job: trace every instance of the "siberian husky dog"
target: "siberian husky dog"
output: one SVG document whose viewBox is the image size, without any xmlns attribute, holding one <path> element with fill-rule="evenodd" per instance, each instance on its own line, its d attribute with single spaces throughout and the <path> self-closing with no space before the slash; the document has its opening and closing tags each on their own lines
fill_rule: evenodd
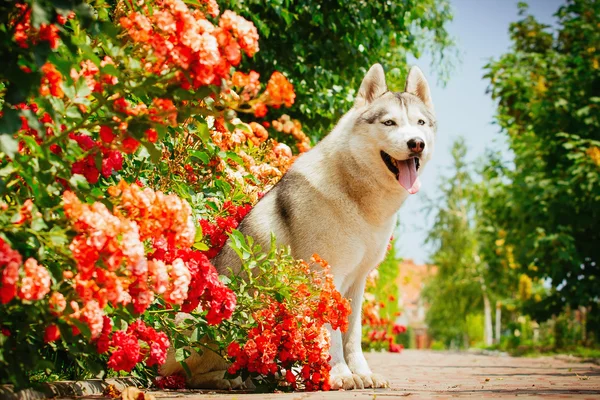
<svg viewBox="0 0 600 400">
<path fill-rule="evenodd" d="M 329 263 L 336 287 L 351 303 L 352 311 L 347 332 L 331 331 L 331 389 L 355 389 L 389 387 L 388 379 L 372 372 L 361 350 L 361 307 L 367 275 L 383 260 L 396 222 L 396 213 L 409 195 L 417 193 L 421 184 L 418 176 L 432 155 L 435 140 L 436 122 L 429 86 L 420 69 L 414 66 L 408 74 L 404 92 L 388 91 L 382 66 L 375 63 L 364 77 L 352 109 L 343 116 L 333 131 L 312 149 L 299 157 L 280 181 L 255 206 L 237 228 L 245 235 L 250 235 L 266 249 L 270 243 L 271 231 L 275 234 L 278 245 L 289 246 L 293 257 L 308 260 L 315 252 Z M 214 353 L 206 351 L 201 355 L 193 353 L 186 361 L 192 373 L 187 384 L 192 387 L 225 389 L 241 387 L 242 381 L 223 379 L 227 364 Z M 239 272 L 241 260 L 228 245 L 213 261 L 219 273 Z M 160 371 L 163 376 L 183 372 L 172 351 Z"/>
</svg>

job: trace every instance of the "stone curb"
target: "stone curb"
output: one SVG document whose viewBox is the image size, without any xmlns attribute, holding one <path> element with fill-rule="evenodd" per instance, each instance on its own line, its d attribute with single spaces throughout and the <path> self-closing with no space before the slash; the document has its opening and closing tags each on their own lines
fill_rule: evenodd
<svg viewBox="0 0 600 400">
<path fill-rule="evenodd" d="M 36 389 L 30 388 L 15 392 L 12 385 L 0 385 L 0 400 L 27 400 L 42 399 L 60 397 L 88 396 L 102 394 L 105 388 L 112 385 L 121 392 L 127 387 L 137 387 L 141 389 L 147 389 L 140 380 L 132 377 L 130 378 L 94 379 L 79 381 L 61 381 L 49 383 L 42 383 Z"/>
</svg>

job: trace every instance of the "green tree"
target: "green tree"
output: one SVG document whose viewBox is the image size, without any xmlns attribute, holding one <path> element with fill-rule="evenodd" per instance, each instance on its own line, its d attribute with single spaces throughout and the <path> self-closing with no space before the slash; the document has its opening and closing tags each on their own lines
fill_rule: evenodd
<svg viewBox="0 0 600 400">
<path fill-rule="evenodd" d="M 434 250 L 431 260 L 438 268 L 437 274 L 427 283 L 423 293 L 430 306 L 426 318 L 429 329 L 433 337 L 444 342 L 448 345 L 468 346 L 470 341 L 467 332 L 475 330 L 468 326 L 470 321 L 477 321 L 476 315 L 484 315 L 484 334 L 487 343 L 491 344 L 492 334 L 491 307 L 489 290 L 486 280 L 487 267 L 480 257 L 476 231 L 473 220 L 476 209 L 476 197 L 470 171 L 465 163 L 466 149 L 463 139 L 454 142 L 452 149 L 453 164 L 451 176 L 445 177 L 441 186 L 442 195 L 437 202 L 437 210 L 433 227 L 426 241 L 433 244 Z"/>
<path fill-rule="evenodd" d="M 445 26 L 453 18 L 448 0 L 396 0 L 383 2 L 377 1 L 345 0 L 274 0 L 266 2 L 261 0 L 228 0 L 220 2 L 224 9 L 231 9 L 252 20 L 259 30 L 261 51 L 254 57 L 254 68 L 266 77 L 276 69 L 285 73 L 294 85 L 297 93 L 296 105 L 290 113 L 292 117 L 300 119 L 316 140 L 328 132 L 343 113 L 353 105 L 354 93 L 366 71 L 373 63 L 380 62 L 389 71 L 390 87 L 401 87 L 407 56 L 411 54 L 418 58 L 424 52 L 432 52 L 443 76 L 449 64 L 445 53 L 454 46 Z"/>
<path fill-rule="evenodd" d="M 600 57 L 598 51 L 600 40 L 600 0 L 569 0 L 557 11 L 558 27 L 554 30 L 528 15 L 526 5 L 520 4 L 522 19 L 510 25 L 510 33 L 513 44 L 511 50 L 487 66 L 487 77 L 490 81 L 489 91 L 498 104 L 496 119 L 507 139 L 514 159 L 508 162 L 494 159 L 489 162 L 489 197 L 485 207 L 497 231 L 504 235 L 494 239 L 502 240 L 504 247 L 513 249 L 511 268 L 532 278 L 537 285 L 544 283 L 552 287 L 544 297 L 534 296 L 524 301 L 525 310 L 538 320 L 543 320 L 563 310 L 565 306 L 589 308 L 588 330 L 597 332 L 600 328 L 600 310 L 598 297 L 600 250 L 600 96 Z M 494 250 L 488 242 L 488 260 L 492 265 Z M 493 267 L 501 268 L 496 261 Z"/>
</svg>

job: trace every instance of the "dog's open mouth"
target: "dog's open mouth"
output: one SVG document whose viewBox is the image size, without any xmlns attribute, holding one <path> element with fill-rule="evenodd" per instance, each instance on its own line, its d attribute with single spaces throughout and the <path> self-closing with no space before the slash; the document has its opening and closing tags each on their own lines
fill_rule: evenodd
<svg viewBox="0 0 600 400">
<path fill-rule="evenodd" d="M 383 160 L 387 167 L 394 175 L 401 186 L 402 186 L 411 194 L 417 193 L 421 185 L 417 172 L 420 166 L 420 160 L 416 157 L 412 157 L 406 160 L 397 160 L 382 150 L 380 153 Z"/>
</svg>

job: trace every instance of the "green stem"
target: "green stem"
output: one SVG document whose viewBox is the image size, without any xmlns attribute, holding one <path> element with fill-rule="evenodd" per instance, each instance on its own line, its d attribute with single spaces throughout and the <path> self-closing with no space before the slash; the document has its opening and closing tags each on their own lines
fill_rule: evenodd
<svg viewBox="0 0 600 400">
<path fill-rule="evenodd" d="M 163 309 L 161 310 L 150 310 L 146 311 L 147 313 L 154 314 L 160 314 L 171 313 L 175 311 L 172 309 Z"/>
<path fill-rule="evenodd" d="M 48 146 L 56 143 L 62 140 L 67 137 L 71 133 L 80 129 L 96 125 L 94 124 L 86 125 L 88 118 L 101 108 L 104 103 L 99 101 L 97 105 L 88 113 L 87 117 L 82 119 L 79 123 L 70 129 L 68 129 L 56 136 L 49 140 L 46 144 Z"/>
</svg>

